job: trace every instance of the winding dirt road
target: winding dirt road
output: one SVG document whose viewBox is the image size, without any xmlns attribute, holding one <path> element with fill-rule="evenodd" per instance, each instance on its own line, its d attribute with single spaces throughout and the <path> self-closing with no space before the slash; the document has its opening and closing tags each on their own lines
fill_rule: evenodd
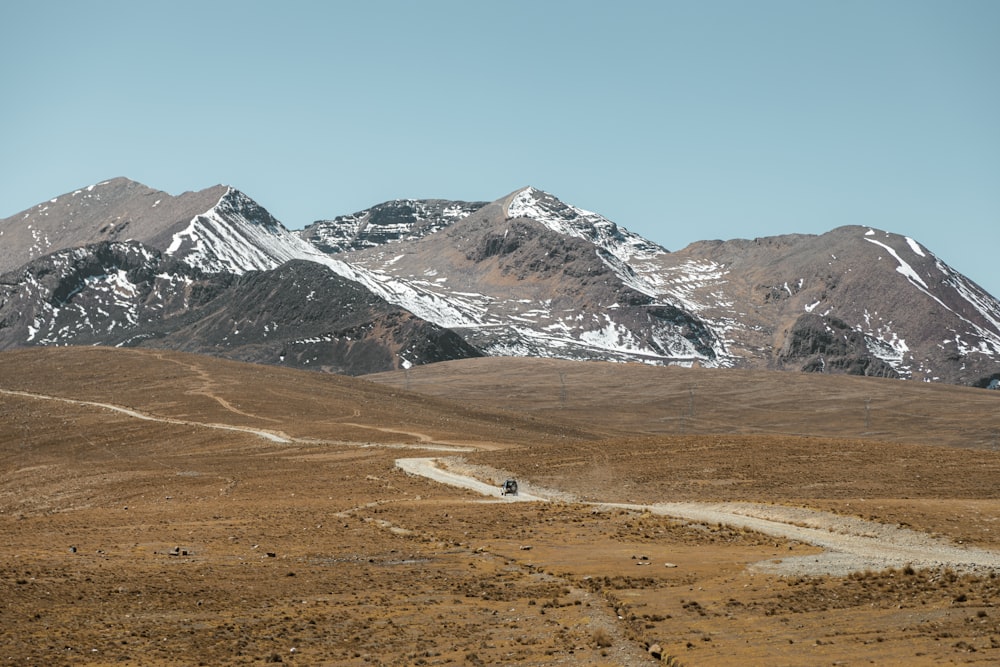
<svg viewBox="0 0 1000 667">
<path fill-rule="evenodd" d="M 615 503 L 585 503 L 601 509 L 625 509 L 648 512 L 705 524 L 722 524 L 798 541 L 826 549 L 822 554 L 763 561 L 752 566 L 755 570 L 787 575 L 846 575 L 856 571 L 911 567 L 918 569 L 949 568 L 959 572 L 980 572 L 1000 569 L 1000 553 L 956 544 L 904 528 L 803 508 L 730 502 L 726 503 L 659 503 L 650 505 Z M 433 458 L 397 459 L 397 466 L 408 473 L 423 476 L 441 483 L 472 490 L 500 501 L 548 501 L 554 499 L 538 491 L 501 498 L 496 484 L 485 483 L 462 472 L 441 467 L 442 462 Z"/>
</svg>

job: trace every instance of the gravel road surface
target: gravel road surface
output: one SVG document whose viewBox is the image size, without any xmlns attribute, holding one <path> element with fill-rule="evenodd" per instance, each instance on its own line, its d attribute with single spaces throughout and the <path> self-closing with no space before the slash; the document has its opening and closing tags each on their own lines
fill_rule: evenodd
<svg viewBox="0 0 1000 667">
<path fill-rule="evenodd" d="M 950 568 L 958 572 L 984 572 L 1000 569 L 1000 553 L 957 544 L 909 529 L 805 508 L 745 503 L 660 503 L 654 504 L 586 503 L 601 508 L 645 511 L 699 523 L 724 524 L 822 547 L 826 551 L 820 554 L 763 561 L 752 566 L 754 570 L 786 575 L 845 575 L 856 571 L 911 567 L 918 569 Z M 472 490 L 498 500 L 542 502 L 567 499 L 561 494 L 556 498 L 537 490 L 533 493 L 522 492 L 516 496 L 500 497 L 498 486 L 453 469 L 447 469 L 435 458 L 397 459 L 397 466 L 408 473 L 423 476 L 441 483 Z"/>
</svg>

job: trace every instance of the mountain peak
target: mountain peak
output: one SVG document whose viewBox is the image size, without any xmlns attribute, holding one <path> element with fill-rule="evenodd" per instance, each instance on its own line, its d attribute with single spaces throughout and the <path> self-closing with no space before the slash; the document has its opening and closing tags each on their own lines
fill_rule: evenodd
<svg viewBox="0 0 1000 667">
<path fill-rule="evenodd" d="M 557 233 L 590 241 L 623 262 L 628 262 L 638 259 L 646 259 L 668 252 L 663 247 L 623 228 L 599 214 L 567 204 L 553 195 L 529 185 L 505 197 L 503 202 L 508 219 L 527 218 L 540 223 Z"/>
<path fill-rule="evenodd" d="M 0 232 L 4 240 L 0 247 L 0 273 L 18 268 L 34 258 L 57 251 L 105 241 L 137 240 L 162 250 L 166 247 L 177 228 L 187 224 L 193 217 L 214 207 L 227 190 L 224 186 L 173 196 L 124 177 L 117 177 L 88 185 L 54 198 L 0 221 Z"/>
</svg>

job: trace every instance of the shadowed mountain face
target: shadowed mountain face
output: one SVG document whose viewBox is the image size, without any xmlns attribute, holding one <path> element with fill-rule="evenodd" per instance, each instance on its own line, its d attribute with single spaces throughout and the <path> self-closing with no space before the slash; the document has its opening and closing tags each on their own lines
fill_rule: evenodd
<svg viewBox="0 0 1000 667">
<path fill-rule="evenodd" d="M 44 256 L 0 280 L 0 349 L 30 345 L 98 345 L 165 348 L 216 355 L 237 360 L 307 368 L 352 375 L 479 355 L 455 333 L 420 319 L 317 263 L 293 260 L 275 269 L 242 273 L 206 273 L 136 243 L 103 243 Z"/>
<path fill-rule="evenodd" d="M 530 356 L 855 374 L 991 387 L 1000 379 L 1000 303 L 910 238 L 864 227 L 841 227 L 825 234 L 699 242 L 672 253 L 596 214 L 571 206 L 542 191 L 527 187 L 490 203 L 400 199 L 291 232 L 248 196 L 225 185 L 174 197 L 124 179 L 114 179 L 61 196 L 0 223 L 0 347 L 67 344 L 152 345 L 355 374 L 472 356 Z"/>
</svg>

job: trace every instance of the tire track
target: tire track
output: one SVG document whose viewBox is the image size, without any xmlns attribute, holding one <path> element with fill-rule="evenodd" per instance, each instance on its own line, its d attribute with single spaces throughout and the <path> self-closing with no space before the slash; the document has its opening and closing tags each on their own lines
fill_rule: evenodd
<svg viewBox="0 0 1000 667">
<path fill-rule="evenodd" d="M 125 407 L 112 404 L 53 396 L 13 390 L 0 389 L 0 393 L 7 395 L 94 407 L 120 413 L 136 419 L 172 424 L 248 433 L 280 444 L 289 444 L 295 441 L 283 433 L 248 427 L 217 423 L 210 423 L 155 416 Z"/>
<path fill-rule="evenodd" d="M 54 401 L 77 405 L 94 407 L 126 415 L 139 420 L 246 433 L 280 444 L 295 444 L 312 445 L 333 444 L 345 446 L 432 450 L 453 452 L 474 451 L 473 447 L 434 442 L 432 438 L 425 434 L 397 429 L 358 424 L 344 424 L 346 425 L 384 432 L 408 435 L 420 439 L 420 444 L 406 443 L 364 443 L 292 437 L 282 431 L 278 431 L 213 422 L 203 422 L 158 416 L 114 404 L 68 398 L 0 388 L 0 394 L 40 400 Z M 255 417 L 255 415 L 234 411 L 247 416 Z"/>
<path fill-rule="evenodd" d="M 201 395 L 215 401 L 228 411 L 248 417 L 269 421 L 278 422 L 276 419 L 263 417 L 243 411 L 229 403 L 226 399 L 215 393 L 214 388 L 219 385 L 206 370 L 199 366 L 179 360 L 167 358 L 164 354 L 159 353 L 154 356 L 162 361 L 176 364 L 192 372 L 200 378 L 202 385 L 201 389 L 192 389 L 185 392 L 190 395 Z"/>
</svg>

